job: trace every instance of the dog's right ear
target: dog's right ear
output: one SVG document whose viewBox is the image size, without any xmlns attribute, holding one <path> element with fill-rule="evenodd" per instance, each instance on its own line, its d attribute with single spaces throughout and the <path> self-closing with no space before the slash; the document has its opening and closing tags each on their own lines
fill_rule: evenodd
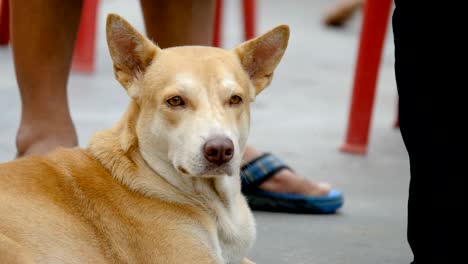
<svg viewBox="0 0 468 264">
<path fill-rule="evenodd" d="M 270 84 L 275 69 L 279 63 L 287 47 L 289 38 L 289 27 L 286 25 L 281 25 L 258 37 L 243 43 L 234 49 L 235 54 L 237 54 L 244 69 L 249 76 L 255 88 L 255 91 L 257 95 L 266 87 Z"/>
<path fill-rule="evenodd" d="M 159 49 L 156 45 L 143 36 L 126 21 L 121 17 L 115 14 L 111 14 L 107 16 L 106 33 L 107 41 L 111 57 L 113 61 L 114 73 L 117 79 L 126 89 L 130 96 L 134 97 L 138 95 L 139 91 L 135 91 L 136 87 L 131 85 L 146 69 L 149 66 Z"/>
</svg>

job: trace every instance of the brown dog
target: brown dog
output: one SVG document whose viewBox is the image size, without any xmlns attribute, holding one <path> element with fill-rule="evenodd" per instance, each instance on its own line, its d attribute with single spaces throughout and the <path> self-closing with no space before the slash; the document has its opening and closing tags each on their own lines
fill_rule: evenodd
<svg viewBox="0 0 468 264">
<path fill-rule="evenodd" d="M 177 47 L 162 50 L 140 34 L 118 15 L 109 15 L 107 22 L 107 38 L 116 77 L 131 98 L 127 112 L 114 127 L 96 134 L 87 148 L 59 149 L 45 156 L 23 158 L 0 165 L 0 263 L 252 263 L 245 258 L 255 239 L 254 219 L 240 190 L 240 165 L 249 127 L 249 104 L 271 81 L 273 72 L 287 47 L 289 32 L 288 26 L 280 26 L 253 40 L 243 43 L 231 51 L 208 47 Z"/>
</svg>

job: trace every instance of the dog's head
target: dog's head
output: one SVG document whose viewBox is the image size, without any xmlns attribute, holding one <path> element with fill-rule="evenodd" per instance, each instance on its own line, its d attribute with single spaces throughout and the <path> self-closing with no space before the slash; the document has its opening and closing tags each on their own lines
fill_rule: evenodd
<svg viewBox="0 0 468 264">
<path fill-rule="evenodd" d="M 193 177 L 213 177 L 238 173 L 249 130 L 250 102 L 270 83 L 274 70 L 283 56 L 288 42 L 289 28 L 283 25 L 275 28 L 263 35 L 240 45 L 230 51 L 216 48 L 190 46 L 161 49 L 143 36 L 121 17 L 111 14 L 107 20 L 107 40 L 114 67 L 115 76 L 138 107 L 138 117 L 135 123 L 135 132 L 140 152 L 147 163 L 157 171 L 161 163 L 168 164 L 180 174 Z"/>
</svg>

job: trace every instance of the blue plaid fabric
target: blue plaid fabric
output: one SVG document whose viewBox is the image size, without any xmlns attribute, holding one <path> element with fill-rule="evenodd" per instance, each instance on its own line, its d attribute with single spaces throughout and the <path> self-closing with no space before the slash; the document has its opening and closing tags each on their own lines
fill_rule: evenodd
<svg viewBox="0 0 468 264">
<path fill-rule="evenodd" d="M 266 153 L 244 165 L 241 169 L 242 189 L 244 192 L 257 187 L 262 183 L 271 177 L 280 170 L 286 168 L 290 169 L 283 161 L 279 159 L 275 156 L 269 153 Z"/>
</svg>

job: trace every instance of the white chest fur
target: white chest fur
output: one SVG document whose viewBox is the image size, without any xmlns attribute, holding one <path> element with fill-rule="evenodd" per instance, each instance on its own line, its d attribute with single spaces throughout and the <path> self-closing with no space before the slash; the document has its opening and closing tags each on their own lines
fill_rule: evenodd
<svg viewBox="0 0 468 264">
<path fill-rule="evenodd" d="M 169 175 L 164 178 L 179 190 L 183 190 L 190 199 L 186 199 L 179 195 L 165 195 L 171 200 L 178 203 L 189 204 L 199 207 L 205 208 L 214 219 L 215 228 L 210 232 L 208 243 L 214 252 L 218 264 L 239 264 L 246 256 L 255 241 L 256 231 L 254 218 L 245 198 L 240 191 L 240 178 L 232 176 L 222 176 L 216 179 L 209 181 L 205 178 L 189 177 L 181 175 L 168 165 L 155 159 L 148 164 L 158 164 L 158 167 L 165 168 L 164 173 L 158 175 Z M 168 188 L 161 188 L 161 184 L 155 183 L 147 186 L 146 190 L 151 190 L 159 196 L 163 193 L 167 193 Z M 146 184 L 156 177 L 150 177 L 145 183 Z"/>
<path fill-rule="evenodd" d="M 231 264 L 239 264 L 246 256 L 253 244 L 255 239 L 256 233 L 254 217 L 248 207 L 245 199 L 241 193 L 238 193 L 234 196 L 230 196 L 229 207 L 217 208 L 217 238 L 219 245 L 219 250 L 223 261 L 220 263 Z M 216 184 L 218 188 L 228 187 L 228 188 L 233 186 L 219 186 L 220 184 L 225 185 L 230 185 L 229 180 Z"/>
<path fill-rule="evenodd" d="M 218 237 L 224 263 L 229 264 L 236 264 L 241 263 L 242 259 L 246 256 L 253 244 L 255 239 L 255 226 L 254 219 L 249 210 L 246 210 L 247 214 L 241 215 L 237 213 L 241 212 L 234 212 L 232 219 L 218 218 Z"/>
</svg>

